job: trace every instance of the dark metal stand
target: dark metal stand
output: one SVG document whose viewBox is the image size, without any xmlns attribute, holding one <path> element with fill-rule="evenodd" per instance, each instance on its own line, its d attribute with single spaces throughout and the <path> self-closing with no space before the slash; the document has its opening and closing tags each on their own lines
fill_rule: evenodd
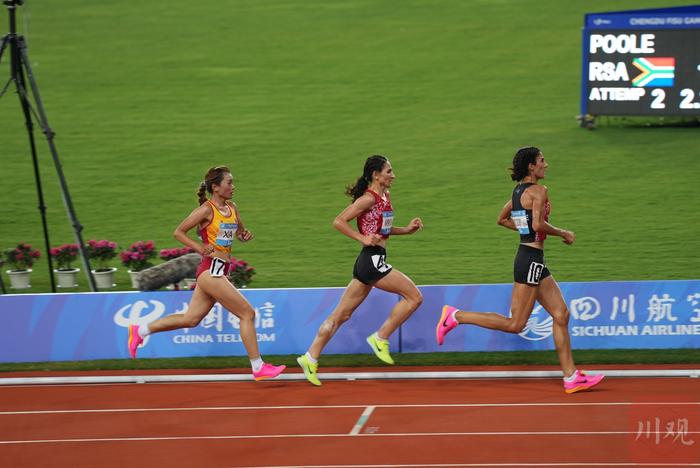
<svg viewBox="0 0 700 468">
<path fill-rule="evenodd" d="M 74 230 L 76 239 L 81 255 L 82 262 L 91 291 L 97 291 L 82 237 L 83 226 L 78 221 L 72 202 L 57 151 L 53 139 L 55 135 L 49 126 L 37 85 L 32 72 L 24 37 L 16 34 L 16 8 L 24 3 L 24 0 L 3 0 L 3 4 L 7 6 L 9 12 L 10 26 L 10 32 L 4 36 L 0 42 L 0 62 L 5 49 L 9 47 L 11 70 L 10 79 L 0 92 L 0 98 L 4 95 L 12 82 L 15 84 L 24 116 L 29 138 L 39 205 L 38 207 L 41 216 L 52 291 L 56 292 L 52 261 L 49 254 L 50 248 L 49 234 L 46 217 L 46 208 L 43 195 L 33 128 L 32 113 L 39 124 L 47 140 L 59 181 L 65 207 Z M 27 87 L 28 81 L 35 108 L 32 105 Z"/>
</svg>

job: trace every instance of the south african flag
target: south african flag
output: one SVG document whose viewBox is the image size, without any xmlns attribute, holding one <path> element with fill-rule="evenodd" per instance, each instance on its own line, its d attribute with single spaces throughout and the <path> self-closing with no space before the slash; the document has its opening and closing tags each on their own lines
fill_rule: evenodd
<svg viewBox="0 0 700 468">
<path fill-rule="evenodd" d="M 643 57 L 643 58 L 634 58 L 633 65 L 639 69 L 642 73 L 633 79 L 632 84 L 636 87 L 671 87 L 674 85 L 675 65 L 675 57 Z"/>
</svg>

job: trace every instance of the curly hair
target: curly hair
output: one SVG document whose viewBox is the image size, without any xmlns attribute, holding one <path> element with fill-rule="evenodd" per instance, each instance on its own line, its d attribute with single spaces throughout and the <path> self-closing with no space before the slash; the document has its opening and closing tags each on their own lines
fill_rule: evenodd
<svg viewBox="0 0 700 468">
<path fill-rule="evenodd" d="M 511 172 L 511 179 L 514 181 L 522 181 L 528 174 L 528 168 L 529 164 L 535 164 L 537 156 L 541 154 L 541 150 L 536 147 L 525 147 L 517 150 L 512 162 L 513 166 L 510 170 Z"/>
</svg>

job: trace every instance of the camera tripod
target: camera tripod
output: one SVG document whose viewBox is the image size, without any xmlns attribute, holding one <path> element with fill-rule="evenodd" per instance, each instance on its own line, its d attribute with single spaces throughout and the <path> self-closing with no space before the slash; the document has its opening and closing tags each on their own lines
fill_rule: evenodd
<svg viewBox="0 0 700 468">
<path fill-rule="evenodd" d="M 96 291 L 95 285 L 82 237 L 83 226 L 78 221 L 59 158 L 54 142 L 54 133 L 49 126 L 45 111 L 40 97 L 39 90 L 33 75 L 28 56 L 26 43 L 24 37 L 16 33 L 16 9 L 23 4 L 25 0 L 3 0 L 2 3 L 8 7 L 10 26 L 10 32 L 0 39 L 0 63 L 5 49 L 9 50 L 11 71 L 10 78 L 0 92 L 1 98 L 13 82 L 17 90 L 28 133 L 33 165 L 44 238 L 49 268 L 49 273 L 52 292 L 56 292 L 52 261 L 49 253 L 50 249 L 49 234 L 46 216 L 46 208 L 42 188 L 34 134 L 32 115 L 35 117 L 47 140 L 59 181 L 64 204 L 73 228 L 84 268 L 91 291 Z M 29 98 L 33 98 L 34 106 Z M 28 91 L 27 84 L 31 87 Z"/>
</svg>

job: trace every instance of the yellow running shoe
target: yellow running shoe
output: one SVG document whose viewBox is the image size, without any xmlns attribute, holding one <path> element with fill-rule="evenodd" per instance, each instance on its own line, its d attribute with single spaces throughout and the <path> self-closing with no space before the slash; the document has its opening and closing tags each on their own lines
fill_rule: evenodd
<svg viewBox="0 0 700 468">
<path fill-rule="evenodd" d="M 297 357 L 297 362 L 302 369 L 307 380 L 311 383 L 316 386 L 321 386 L 322 384 L 317 376 L 318 363 L 311 363 L 305 354 Z"/>
<path fill-rule="evenodd" d="M 373 335 L 368 336 L 366 340 L 376 355 L 379 359 L 387 364 L 393 365 L 394 361 L 391 356 L 389 352 L 389 345 L 388 341 L 381 341 L 377 339 L 376 333 L 371 334 Z"/>
</svg>

